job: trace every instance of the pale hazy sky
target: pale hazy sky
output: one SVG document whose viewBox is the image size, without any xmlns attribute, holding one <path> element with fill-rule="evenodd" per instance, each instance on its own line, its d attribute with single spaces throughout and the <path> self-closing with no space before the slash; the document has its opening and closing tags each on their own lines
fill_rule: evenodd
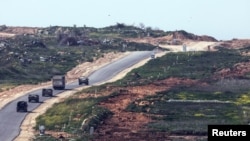
<svg viewBox="0 0 250 141">
<path fill-rule="evenodd" d="M 229 40 L 233 38 L 244 39 L 250 39 L 250 0 L 0 0 L 0 25 L 15 26 L 49 27 L 50 26 L 71 26 L 75 25 L 79 27 L 86 25 L 88 27 L 96 27 L 96 28 L 109 26 L 118 23 L 123 23 L 127 25 L 133 25 L 138 26 L 142 23 L 147 27 L 157 28 L 165 31 L 184 30 L 191 33 L 199 35 L 207 35 L 212 36 L 219 40 Z"/>
</svg>

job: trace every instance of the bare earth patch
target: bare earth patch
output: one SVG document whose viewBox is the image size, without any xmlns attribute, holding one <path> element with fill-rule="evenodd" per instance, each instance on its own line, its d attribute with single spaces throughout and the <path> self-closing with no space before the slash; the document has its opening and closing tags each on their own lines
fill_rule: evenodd
<svg viewBox="0 0 250 141">
<path fill-rule="evenodd" d="M 221 43 L 219 42 L 214 42 L 200 41 L 201 42 L 188 41 L 188 40 L 183 43 L 184 44 L 186 45 L 186 51 L 208 51 L 208 46 L 210 46 L 210 51 L 215 51 L 214 47 L 219 44 Z M 183 50 L 183 45 L 174 45 L 160 44 L 159 46 L 163 48 L 171 49 L 170 50 L 170 51 L 175 52 L 182 52 Z"/>
<path fill-rule="evenodd" d="M 0 37 L 6 37 L 4 38 L 8 37 L 6 38 L 10 37 L 14 37 L 16 35 L 11 33 L 0 32 Z"/>
<path fill-rule="evenodd" d="M 120 94 L 120 95 L 109 99 L 106 101 L 99 104 L 104 107 L 109 109 L 114 114 L 111 118 L 104 121 L 102 125 L 99 126 L 95 132 L 96 136 L 95 141 L 100 141 L 104 140 L 109 141 L 115 141 L 120 140 L 118 141 L 133 140 L 163 140 L 165 141 L 170 140 L 168 133 L 164 132 L 158 132 L 154 134 L 147 129 L 146 124 L 153 121 L 150 117 L 150 114 L 140 113 L 129 112 L 125 111 L 126 107 L 131 103 L 134 103 L 138 105 L 153 104 L 146 101 L 138 103 L 135 103 L 135 100 L 140 99 L 146 96 L 154 95 L 158 92 L 170 89 L 172 87 L 178 85 L 192 85 L 196 83 L 195 81 L 191 80 L 187 80 L 175 78 L 168 78 L 170 79 L 163 80 L 149 85 L 143 86 L 128 87 L 126 88 L 128 92 Z"/>
</svg>

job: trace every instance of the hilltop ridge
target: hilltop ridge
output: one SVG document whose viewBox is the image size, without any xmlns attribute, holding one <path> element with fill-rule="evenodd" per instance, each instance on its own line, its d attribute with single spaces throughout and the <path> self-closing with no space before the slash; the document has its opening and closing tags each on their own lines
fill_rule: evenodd
<svg viewBox="0 0 250 141">
<path fill-rule="evenodd" d="M 125 32 L 138 32 L 136 33 L 144 32 L 144 35 L 140 34 L 139 38 L 140 37 L 162 37 L 162 39 L 170 40 L 175 39 L 181 40 L 185 39 L 203 41 L 216 41 L 218 40 L 213 37 L 208 35 L 205 35 L 199 36 L 192 33 L 187 32 L 183 30 L 170 31 L 156 30 L 150 29 L 152 28 L 143 29 L 136 27 L 123 25 L 117 24 L 118 25 L 101 28 L 91 28 L 93 29 L 105 31 L 114 31 L 119 30 Z M 30 34 L 34 35 L 39 34 L 56 34 L 60 30 L 67 29 L 73 28 L 71 27 L 56 26 L 46 27 L 26 27 L 10 26 L 2 25 L 0 28 L 1 37 L 11 37 L 8 35 L 23 35 Z M 73 27 L 74 28 L 78 28 L 79 30 L 90 29 L 89 27 Z M 6 36 L 3 35 L 6 34 Z"/>
</svg>

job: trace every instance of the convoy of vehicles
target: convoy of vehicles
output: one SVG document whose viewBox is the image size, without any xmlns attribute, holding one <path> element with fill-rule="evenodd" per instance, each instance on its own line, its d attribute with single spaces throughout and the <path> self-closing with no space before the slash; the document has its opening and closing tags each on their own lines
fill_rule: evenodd
<svg viewBox="0 0 250 141">
<path fill-rule="evenodd" d="M 65 89 L 66 81 L 65 76 L 63 75 L 54 75 L 52 79 L 52 84 L 53 89 L 52 90 L 52 88 L 43 88 L 42 91 L 42 96 L 45 97 L 53 97 L 53 90 L 54 89 L 61 89 L 59 90 Z M 27 101 L 18 101 L 17 104 L 16 111 L 19 112 L 27 112 L 28 110 L 28 106 Z M 39 95 L 37 94 L 29 94 L 28 97 L 28 102 L 32 102 L 37 103 L 39 102 Z M 85 76 L 82 76 L 78 78 L 78 81 L 79 85 L 86 84 L 84 85 L 89 85 L 89 78 Z"/>
</svg>

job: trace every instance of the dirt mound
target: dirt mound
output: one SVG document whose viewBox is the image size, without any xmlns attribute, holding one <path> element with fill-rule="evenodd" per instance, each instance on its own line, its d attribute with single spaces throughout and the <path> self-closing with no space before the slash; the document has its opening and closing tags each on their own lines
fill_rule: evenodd
<svg viewBox="0 0 250 141">
<path fill-rule="evenodd" d="M 235 39 L 231 40 L 225 41 L 224 42 L 220 44 L 220 46 L 231 49 L 237 49 L 241 48 L 250 47 L 250 39 Z"/>
<path fill-rule="evenodd" d="M 5 38 L 14 37 L 16 35 L 11 33 L 0 32 L 0 38 Z"/>
<path fill-rule="evenodd" d="M 33 27 L 7 27 L 0 32 L 3 34 L 5 33 L 6 35 L 9 34 L 14 35 L 12 34 L 16 35 L 31 34 L 36 34 L 38 29 L 39 28 Z"/>
<path fill-rule="evenodd" d="M 225 68 L 221 70 L 216 73 L 215 72 L 214 78 L 234 78 L 236 77 L 243 78 L 245 74 L 250 72 L 250 62 L 241 62 L 243 63 L 239 63 L 235 64 L 233 68 Z"/>
<path fill-rule="evenodd" d="M 191 33 L 189 33 L 185 31 L 176 31 L 168 33 L 168 35 L 161 37 L 153 38 L 153 37 L 135 38 L 127 38 L 126 40 L 129 42 L 133 42 L 146 43 L 154 45 L 156 45 L 156 46 L 160 44 L 171 45 L 181 45 L 187 41 L 200 42 L 198 41 L 211 42 L 216 42 L 218 41 L 214 38 L 213 37 L 204 35 L 202 36 L 195 35 Z"/>
<path fill-rule="evenodd" d="M 205 35 L 200 36 L 190 33 L 187 32 L 183 30 L 179 30 L 181 31 L 176 31 L 171 33 L 170 35 L 172 35 L 174 39 L 184 40 L 188 40 L 201 41 L 205 41 L 216 42 L 217 40 L 213 37 Z"/>
</svg>

